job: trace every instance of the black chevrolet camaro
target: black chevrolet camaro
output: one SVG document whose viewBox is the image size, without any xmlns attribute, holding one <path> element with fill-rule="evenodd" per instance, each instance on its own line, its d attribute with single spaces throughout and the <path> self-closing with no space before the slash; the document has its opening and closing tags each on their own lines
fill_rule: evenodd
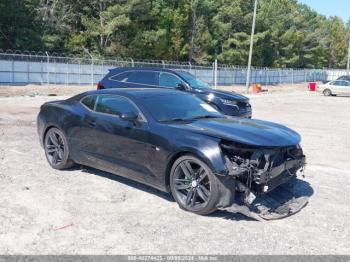
<svg viewBox="0 0 350 262">
<path fill-rule="evenodd" d="M 89 166 L 132 179 L 163 191 L 170 192 L 181 208 L 199 214 L 208 214 L 220 208 L 228 208 L 234 205 L 251 207 L 256 204 L 256 197 L 271 192 L 282 185 L 295 179 L 297 171 L 303 168 L 306 159 L 299 145 L 300 137 L 296 132 L 282 125 L 259 120 L 243 119 L 225 116 L 212 107 L 193 95 L 175 90 L 153 89 L 129 89 L 110 89 L 86 92 L 65 100 L 48 102 L 42 105 L 37 119 L 38 131 L 49 164 L 56 169 L 65 169 L 77 164 Z"/>
</svg>

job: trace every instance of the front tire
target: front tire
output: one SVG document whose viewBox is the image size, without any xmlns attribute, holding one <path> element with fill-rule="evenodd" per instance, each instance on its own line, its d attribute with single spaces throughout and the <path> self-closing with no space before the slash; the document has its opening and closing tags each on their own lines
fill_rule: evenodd
<svg viewBox="0 0 350 262">
<path fill-rule="evenodd" d="M 170 175 L 170 184 L 172 195 L 180 207 L 185 210 L 191 212 L 201 215 L 206 215 L 215 211 L 219 198 L 218 182 L 216 177 L 208 166 L 202 161 L 196 157 L 191 155 L 186 155 L 177 159 L 173 164 Z"/>
<path fill-rule="evenodd" d="M 325 89 L 323 92 L 324 96 L 331 96 L 332 94 L 331 90 L 329 89 Z"/>
<path fill-rule="evenodd" d="M 60 129 L 56 128 L 50 128 L 47 132 L 44 139 L 44 144 L 45 154 L 48 161 L 52 168 L 60 170 L 65 169 L 72 167 L 74 163 L 69 157 L 69 149 L 67 140 L 64 134 Z"/>
</svg>

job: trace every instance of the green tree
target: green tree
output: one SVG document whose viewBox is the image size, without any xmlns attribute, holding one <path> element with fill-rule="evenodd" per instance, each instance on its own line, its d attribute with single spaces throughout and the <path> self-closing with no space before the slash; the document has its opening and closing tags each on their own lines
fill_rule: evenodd
<svg viewBox="0 0 350 262">
<path fill-rule="evenodd" d="M 86 55 L 85 49 L 97 56 L 106 56 L 131 57 L 141 59 L 158 59 L 192 61 L 200 63 L 209 63 L 218 58 L 219 62 L 245 66 L 247 64 L 254 0 L 78 0 L 2 0 L 0 4 L 0 49 L 12 49 L 54 51 Z M 347 61 L 347 48 L 349 36 L 348 26 L 338 17 L 325 17 L 295 0 L 259 0 L 256 28 L 256 33 L 254 39 L 253 66 L 274 67 L 318 68 L 325 67 L 344 68 Z"/>
<path fill-rule="evenodd" d="M 42 46 L 40 39 L 39 32 L 36 28 L 35 20 L 33 19 L 34 8 L 29 1 L 17 0 L 2 0 L 0 3 L 0 48 L 3 49 L 36 50 L 40 50 Z"/>
</svg>

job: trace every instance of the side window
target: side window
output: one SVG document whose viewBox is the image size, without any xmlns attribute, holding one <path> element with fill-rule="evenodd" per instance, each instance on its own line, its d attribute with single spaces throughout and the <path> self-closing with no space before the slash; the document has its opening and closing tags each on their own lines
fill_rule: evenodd
<svg viewBox="0 0 350 262">
<path fill-rule="evenodd" d="M 179 84 L 183 82 L 180 78 L 174 75 L 169 73 L 161 72 L 159 78 L 159 84 L 160 86 L 176 88 Z"/>
<path fill-rule="evenodd" d="M 341 81 L 341 85 L 344 86 L 348 86 L 349 85 L 347 81 Z"/>
<path fill-rule="evenodd" d="M 127 82 L 141 84 L 152 85 L 156 86 L 157 84 L 157 74 L 156 72 L 148 71 L 135 71 L 130 74 L 130 76 Z"/>
<path fill-rule="evenodd" d="M 98 97 L 95 111 L 102 113 L 105 113 L 114 115 L 118 115 L 118 116 L 124 113 L 127 113 L 134 112 L 139 115 L 139 111 L 127 98 L 119 96 L 107 95 L 102 95 Z"/>
<path fill-rule="evenodd" d="M 128 82 L 128 80 L 131 74 L 131 72 L 126 72 L 122 73 L 112 76 L 110 79 L 115 81 L 124 82 Z"/>
<path fill-rule="evenodd" d="M 89 95 L 85 97 L 81 100 L 82 105 L 83 104 L 87 107 L 92 110 L 94 110 L 96 99 L 96 95 Z"/>
<path fill-rule="evenodd" d="M 348 86 L 348 82 L 346 81 L 335 81 L 331 83 L 332 85 L 337 86 Z"/>
</svg>

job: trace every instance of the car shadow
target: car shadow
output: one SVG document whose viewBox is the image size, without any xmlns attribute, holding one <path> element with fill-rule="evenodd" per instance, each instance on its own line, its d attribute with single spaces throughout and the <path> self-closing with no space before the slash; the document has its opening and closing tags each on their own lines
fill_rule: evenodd
<svg viewBox="0 0 350 262">
<path fill-rule="evenodd" d="M 337 94 L 339 95 L 331 95 L 331 97 L 345 97 L 343 98 L 347 97 L 350 97 L 350 95 L 341 95 Z"/>
<path fill-rule="evenodd" d="M 223 219 L 227 220 L 238 221 L 240 221 L 257 222 L 257 220 L 253 218 L 247 216 L 240 213 L 234 213 L 230 211 L 222 210 L 218 210 L 206 216 L 210 217 L 214 217 Z"/>
<path fill-rule="evenodd" d="M 301 179 L 293 179 L 293 180 L 277 188 L 271 192 L 265 195 L 257 197 L 254 203 L 259 203 L 263 204 L 267 208 L 273 210 L 277 208 L 279 204 L 287 202 L 297 198 L 306 197 L 311 197 L 314 193 L 314 191 L 310 184 L 306 181 Z M 131 187 L 135 189 L 150 193 L 170 202 L 175 202 L 174 198 L 168 193 L 159 190 L 152 187 L 132 180 L 124 177 L 103 171 L 94 168 L 83 166 L 78 166 L 69 170 L 80 170 L 85 173 L 102 177 L 109 179 L 113 181 L 118 182 Z M 211 217 L 215 217 L 235 221 L 252 221 L 257 222 L 257 220 L 253 218 L 240 213 L 224 210 L 218 210 L 206 216 Z"/>
<path fill-rule="evenodd" d="M 121 176 L 110 173 L 104 171 L 89 167 L 85 166 L 81 166 L 74 168 L 77 170 L 81 170 L 82 172 L 90 174 L 95 175 L 109 179 L 113 181 L 118 182 L 123 184 L 134 188 L 157 196 L 171 202 L 175 202 L 175 201 L 170 194 L 166 193 L 147 185 L 138 182 Z"/>
</svg>

